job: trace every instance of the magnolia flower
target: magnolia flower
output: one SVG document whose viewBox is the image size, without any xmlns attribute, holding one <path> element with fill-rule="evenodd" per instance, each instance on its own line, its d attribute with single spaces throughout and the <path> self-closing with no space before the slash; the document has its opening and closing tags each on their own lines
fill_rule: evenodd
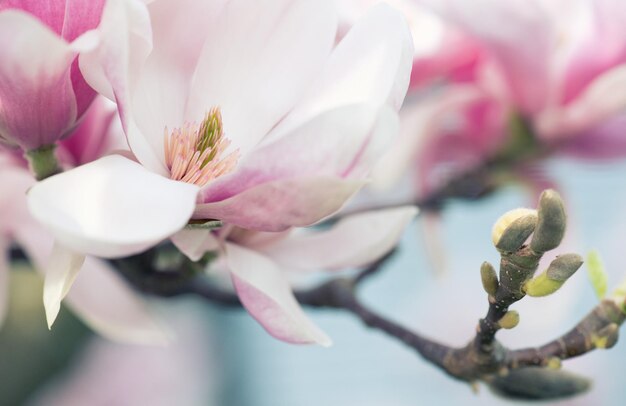
<svg viewBox="0 0 626 406">
<path fill-rule="evenodd" d="M 590 158 L 622 157 L 626 152 L 626 139 L 623 135 L 625 97 L 612 89 L 626 86 L 626 33 L 622 24 L 626 10 L 621 0 L 578 0 L 566 3 L 543 0 L 501 2 L 492 0 L 482 0 L 470 3 L 453 0 L 437 1 L 423 0 L 416 3 L 429 6 L 444 23 L 461 33 L 478 48 L 475 58 L 464 65 L 462 77 L 449 73 L 447 86 L 407 105 L 401 115 L 401 134 L 397 143 L 377 168 L 376 175 L 382 185 L 393 184 L 411 166 L 416 167 L 418 190 L 425 195 L 452 175 L 470 169 L 499 151 L 509 139 L 509 125 L 512 114 L 520 115 L 532 125 L 537 141 L 558 151 Z"/>
<path fill-rule="evenodd" d="M 167 337 L 150 312 L 148 305 L 136 295 L 107 263 L 93 258 L 86 258 L 84 271 L 76 281 L 73 290 L 68 294 L 67 303 L 72 310 L 81 317 L 83 321 L 107 338 L 130 342 L 153 343 L 164 343 Z M 0 150 L 0 233 L 0 324 L 6 312 L 8 278 L 10 265 L 7 260 L 8 249 L 17 244 L 26 254 L 36 269 L 42 272 L 46 268 L 47 254 L 53 246 L 52 236 L 35 221 L 27 210 L 26 191 L 36 183 L 22 158 L 10 151 Z M 87 148 L 74 150 L 75 155 L 67 145 L 60 147 L 61 156 L 71 160 L 78 164 L 85 162 L 79 157 L 94 154 L 101 155 L 104 150 L 93 145 L 102 147 L 110 142 L 107 133 L 113 112 L 99 103 L 94 103 L 87 113 L 85 119 L 77 129 L 73 143 L 82 143 Z M 96 143 L 89 143 L 86 139 L 92 139 Z"/>
<path fill-rule="evenodd" d="M 86 111 L 96 94 L 86 83 L 78 67 L 77 55 L 95 45 L 89 35 L 81 35 L 98 26 L 105 0 L 70 1 L 66 0 L 43 1 L 21 0 L 1 0 L 0 5 L 0 101 L 0 143 L 16 146 L 28 151 L 51 145 L 69 134 Z"/>
<path fill-rule="evenodd" d="M 413 206 L 352 215 L 345 218 L 327 230 L 293 229 L 280 233 L 251 231 L 236 227 L 229 227 L 215 231 L 191 229 L 179 232 L 172 239 L 176 246 L 192 260 L 197 261 L 207 252 L 215 252 L 219 257 L 210 267 L 222 268 L 228 272 L 240 300 L 249 313 L 274 337 L 292 343 L 316 343 L 328 347 L 332 340 L 306 317 L 292 293 L 289 280 L 316 271 L 336 271 L 365 266 L 379 258 L 395 247 L 407 224 L 413 219 L 417 212 Z"/>
<path fill-rule="evenodd" d="M 126 256 L 145 250 L 182 229 L 190 219 L 216 219 L 241 228 L 273 232 L 314 223 L 338 210 L 364 183 L 366 175 L 396 129 L 397 113 L 408 87 L 412 50 L 409 32 L 400 14 L 383 5 L 374 8 L 335 46 L 337 20 L 330 1 L 281 0 L 213 2 L 160 0 L 150 3 L 147 9 L 139 1 L 107 1 L 99 31 L 99 45 L 93 53 L 81 57 L 81 69 L 91 86 L 117 102 L 126 136 L 136 161 L 120 155 L 109 156 L 38 183 L 29 193 L 30 213 L 51 230 L 57 243 L 45 282 L 48 321 L 53 321 L 59 304 L 79 269 L 84 253 L 109 258 Z"/>
</svg>

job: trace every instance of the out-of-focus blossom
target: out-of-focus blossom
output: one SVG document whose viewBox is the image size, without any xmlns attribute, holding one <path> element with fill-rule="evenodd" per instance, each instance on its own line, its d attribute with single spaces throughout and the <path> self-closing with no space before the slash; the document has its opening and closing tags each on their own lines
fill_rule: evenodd
<svg viewBox="0 0 626 406">
<path fill-rule="evenodd" d="M 388 4 L 404 14 L 409 25 L 414 45 L 414 58 L 409 91 L 422 91 L 425 85 L 444 79 L 460 82 L 472 79 L 475 66 L 480 60 L 483 51 L 479 43 L 461 32 L 456 28 L 446 24 L 434 13 L 416 0 L 386 0 Z M 340 15 L 340 32 L 347 32 L 352 25 L 371 7 L 381 1 L 375 0 L 341 0 L 338 4 Z"/>
<path fill-rule="evenodd" d="M 365 177 L 397 129 L 397 114 L 409 83 L 412 49 L 409 32 L 401 15 L 383 4 L 370 10 L 335 46 L 337 19 L 331 1 L 282 0 L 213 2 L 159 0 L 145 8 L 139 1 L 108 1 L 99 30 L 100 47 L 80 60 L 83 73 L 93 87 L 117 102 L 128 143 L 138 162 L 116 154 L 42 181 L 28 193 L 31 213 L 52 231 L 58 243 L 46 279 L 48 318 L 52 321 L 85 253 L 103 257 L 121 257 L 140 252 L 182 229 L 189 219 L 218 219 L 229 225 L 264 231 L 279 231 L 316 222 L 334 212 L 366 182 Z M 152 21 L 153 37 L 146 23 Z"/>
<path fill-rule="evenodd" d="M 77 279 L 72 290 L 67 297 L 67 304 L 90 326 L 108 338 L 132 342 L 164 342 L 167 338 L 150 313 L 146 303 L 134 293 L 107 263 L 93 258 L 87 258 L 84 265 L 85 270 Z M 52 236 L 28 213 L 26 192 L 36 183 L 21 157 L 8 150 L 0 150 L 0 239 L 0 320 L 5 315 L 8 292 L 4 289 L 8 286 L 9 268 L 7 256 L 11 247 L 16 244 L 24 251 L 36 269 L 42 272 L 46 269 L 47 257 L 53 245 Z M 93 104 L 86 114 L 85 119 L 76 130 L 76 138 L 73 144 L 78 142 L 85 147 L 80 149 L 70 148 L 79 144 L 62 145 L 60 149 L 65 165 L 80 164 L 88 162 L 85 158 L 92 156 L 100 156 L 108 150 L 104 146 L 115 143 L 108 132 L 114 110 L 106 107 L 101 101 Z"/>
<path fill-rule="evenodd" d="M 174 306 L 175 314 L 165 315 L 167 322 L 176 328 L 176 338 L 166 347 L 131 346 L 95 338 L 82 349 L 69 369 L 65 373 L 54 378 L 51 383 L 29 400 L 30 405 L 63 406 L 108 406 L 112 405 L 125 406 L 141 405 L 162 406 L 180 405 L 191 406 L 216 404 L 219 392 L 216 385 L 224 377 L 218 354 L 213 354 L 212 338 L 208 332 L 206 316 L 190 306 Z"/>
<path fill-rule="evenodd" d="M 626 3 L 616 0 L 579 0 L 566 2 L 541 0 L 504 2 L 488 0 L 469 2 L 451 0 L 417 0 L 412 3 L 427 6 L 439 16 L 441 23 L 463 36 L 478 49 L 474 52 L 477 57 L 463 67 L 464 75 L 447 74 L 447 84 L 426 96 L 415 95 L 402 113 L 399 143 L 379 167 L 378 173 L 382 184 L 392 183 L 412 165 L 417 167 L 419 190 L 425 194 L 453 174 L 469 169 L 500 151 L 512 139 L 509 127 L 512 115 L 518 115 L 531 124 L 537 142 L 561 152 L 592 158 L 623 156 L 626 152 L 623 121 L 626 98 L 618 89 L 626 87 L 626 30 L 623 25 Z"/>
<path fill-rule="evenodd" d="M 54 0 L 50 1 L 28 0 L 0 0 L 0 99 L 0 142 L 22 148 L 27 151 L 54 144 L 58 140 L 70 134 L 93 100 L 96 94 L 85 81 L 78 67 L 78 55 L 95 47 L 95 38 L 87 33 L 99 24 L 105 0 Z"/>
<path fill-rule="evenodd" d="M 354 215 L 346 218 L 327 230 L 293 229 L 281 233 L 261 232 L 232 227 L 217 231 L 199 230 L 184 230 L 173 237 L 173 241 L 191 260 L 198 260 L 207 252 L 216 252 L 219 256 L 216 264 L 228 270 L 235 289 L 243 305 L 254 318 L 274 337 L 291 343 L 316 343 L 322 345 L 330 345 L 330 339 L 306 317 L 296 300 L 291 290 L 289 278 L 313 271 L 335 271 L 364 266 L 376 260 L 394 248 L 406 226 L 413 218 L 417 211 L 413 206 Z"/>
</svg>

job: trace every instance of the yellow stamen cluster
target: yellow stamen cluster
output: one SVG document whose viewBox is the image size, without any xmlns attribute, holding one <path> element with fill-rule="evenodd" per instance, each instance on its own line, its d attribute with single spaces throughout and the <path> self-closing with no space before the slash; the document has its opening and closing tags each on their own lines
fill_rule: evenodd
<svg viewBox="0 0 626 406">
<path fill-rule="evenodd" d="M 224 137 L 222 118 L 219 108 L 215 107 L 208 112 L 200 125 L 194 124 L 187 124 L 182 128 L 173 130 L 171 133 L 165 128 L 164 141 L 165 161 L 170 173 L 170 178 L 200 186 L 204 186 L 210 181 L 230 172 L 235 168 L 240 153 L 236 150 L 223 157 L 222 156 L 230 144 L 230 140 Z"/>
</svg>

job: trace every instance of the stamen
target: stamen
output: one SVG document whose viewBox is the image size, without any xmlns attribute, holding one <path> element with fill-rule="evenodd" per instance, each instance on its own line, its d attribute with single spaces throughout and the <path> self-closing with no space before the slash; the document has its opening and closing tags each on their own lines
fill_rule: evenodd
<svg viewBox="0 0 626 406">
<path fill-rule="evenodd" d="M 165 127 L 164 138 L 164 149 L 165 161 L 170 173 L 170 178 L 197 185 L 202 186 L 222 175 L 229 173 L 234 169 L 239 158 L 239 150 L 234 150 L 224 157 L 221 157 L 230 145 L 230 140 L 224 137 L 222 117 L 219 108 L 215 107 L 208 112 L 200 125 L 187 123 L 181 128 L 170 132 Z"/>
</svg>

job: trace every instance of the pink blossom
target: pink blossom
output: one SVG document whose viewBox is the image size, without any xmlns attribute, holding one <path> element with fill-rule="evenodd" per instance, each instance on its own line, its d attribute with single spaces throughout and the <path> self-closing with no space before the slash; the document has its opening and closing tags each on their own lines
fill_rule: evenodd
<svg viewBox="0 0 626 406">
<path fill-rule="evenodd" d="M 84 267 L 84 271 L 77 279 L 72 290 L 67 297 L 67 305 L 90 326 L 108 338 L 130 342 L 153 343 L 162 343 L 168 339 L 156 321 L 147 304 L 127 285 L 110 265 L 94 258 L 86 258 Z M 0 304 L 0 324 L 6 310 L 8 278 L 10 274 L 6 257 L 11 246 L 17 245 L 24 251 L 37 270 L 44 274 L 47 267 L 49 253 L 53 245 L 53 238 L 30 214 L 27 208 L 26 193 L 36 183 L 20 156 L 6 150 L 0 150 L 0 232 Z M 111 123 L 111 110 L 104 109 L 101 103 L 95 103 L 86 114 L 88 118 L 82 122 L 76 130 L 77 136 L 86 148 L 73 150 L 76 154 L 73 160 L 81 162 L 80 158 L 92 153 L 102 154 L 107 150 L 99 148 L 103 145 L 102 140 L 110 140 L 109 127 Z M 70 152 L 62 152 L 61 156 L 70 156 Z M 94 143 L 90 143 L 87 139 L 92 139 Z"/>
<path fill-rule="evenodd" d="M 56 0 L 42 2 L 37 0 L 1 0 L 0 5 L 0 102 L 0 142 L 14 146 L 18 146 L 28 151 L 53 144 L 70 133 L 84 114 L 96 95 L 86 82 L 78 67 L 78 54 L 95 46 L 93 39 L 87 32 L 99 24 L 105 0 L 84 0 L 80 1 Z"/>
<path fill-rule="evenodd" d="M 624 29 L 624 3 L 618 0 L 580 0 L 565 2 L 541 0 L 500 2 L 495 0 L 482 0 L 470 3 L 459 0 L 430 1 L 422 0 L 414 3 L 428 6 L 449 26 L 480 49 L 475 52 L 479 57 L 464 65 L 462 77 L 451 73 L 445 86 L 408 103 L 401 114 L 401 134 L 397 144 L 376 173 L 382 184 L 393 183 L 411 165 L 416 165 L 420 192 L 426 193 L 451 175 L 468 169 L 492 156 L 510 139 L 508 124 L 513 114 L 517 114 L 532 125 L 536 139 L 547 146 L 558 146 L 558 151 L 591 158 L 623 156 L 626 152 L 621 117 L 626 106 L 626 93 L 614 90 L 626 87 L 626 33 Z"/>
<path fill-rule="evenodd" d="M 308 226 L 338 210 L 366 181 L 367 174 L 397 129 L 397 113 L 408 87 L 412 50 L 409 32 L 402 16 L 385 5 L 374 7 L 336 45 L 337 16 L 331 1 L 282 0 L 210 2 L 162 0 L 145 5 L 138 1 L 109 0 L 98 31 L 99 46 L 91 53 L 82 55 L 79 65 L 88 82 L 101 93 L 117 102 L 128 143 L 137 161 L 115 154 L 42 181 L 29 191 L 30 213 L 51 230 L 58 242 L 46 282 L 48 315 L 49 322 L 55 318 L 57 306 L 80 268 L 84 253 L 108 258 L 126 256 L 145 250 L 182 229 L 190 219 L 218 219 L 233 226 L 263 231 L 280 231 L 295 226 Z"/>
</svg>

